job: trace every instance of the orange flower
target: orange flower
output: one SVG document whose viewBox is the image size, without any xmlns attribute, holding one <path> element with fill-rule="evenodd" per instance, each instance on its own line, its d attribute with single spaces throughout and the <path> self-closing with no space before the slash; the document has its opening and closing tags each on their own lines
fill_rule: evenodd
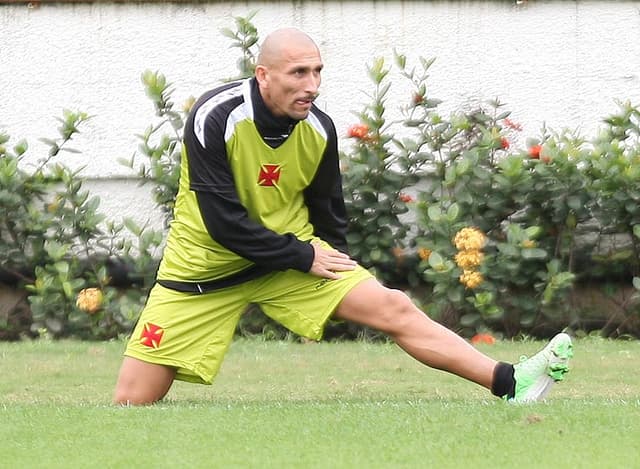
<svg viewBox="0 0 640 469">
<path fill-rule="evenodd" d="M 464 270 L 473 270 L 479 266 L 480 266 L 484 258 L 484 254 L 478 250 L 464 250 L 457 253 L 454 258 L 457 265 Z"/>
<path fill-rule="evenodd" d="M 428 260 L 432 252 L 432 251 L 427 248 L 422 247 L 417 250 L 418 255 L 421 260 Z"/>
<path fill-rule="evenodd" d="M 478 287 L 483 283 L 484 279 L 481 273 L 476 271 L 470 270 L 463 270 L 463 272 L 459 278 L 460 282 L 468 289 L 474 289 Z"/>
<path fill-rule="evenodd" d="M 453 240 L 454 244 L 459 251 L 470 250 L 479 250 L 483 248 L 487 241 L 486 235 L 481 231 L 474 227 L 466 227 L 457 232 Z"/>
<path fill-rule="evenodd" d="M 496 343 L 496 339 L 490 334 L 482 333 L 481 333 L 474 335 L 471 339 L 471 343 L 475 345 L 480 344 L 484 344 L 493 345 Z"/>
<path fill-rule="evenodd" d="M 399 198 L 402 202 L 409 203 L 414 202 L 415 199 L 411 196 L 407 194 L 401 193 L 399 194 Z"/>
<path fill-rule="evenodd" d="M 89 314 L 93 314 L 100 310 L 102 306 L 103 299 L 103 295 L 100 289 L 96 288 L 88 288 L 80 291 L 77 298 L 76 302 L 76 306 L 81 310 L 85 311 Z"/>
<path fill-rule="evenodd" d="M 369 127 L 365 124 L 354 124 L 348 129 L 347 136 L 350 138 L 365 139 L 368 135 L 369 131 Z"/>
<path fill-rule="evenodd" d="M 502 137 L 500 141 L 501 147 L 502 149 L 506 150 L 510 148 L 510 144 L 509 140 L 505 137 Z"/>
<path fill-rule="evenodd" d="M 539 159 L 542 147 L 541 145 L 537 144 L 538 145 L 533 145 L 529 150 L 529 156 L 533 159 Z"/>
<path fill-rule="evenodd" d="M 507 118 L 505 118 L 504 121 L 505 126 L 510 129 L 517 131 L 521 131 L 522 130 L 522 126 L 518 123 L 513 122 L 511 119 Z"/>
</svg>

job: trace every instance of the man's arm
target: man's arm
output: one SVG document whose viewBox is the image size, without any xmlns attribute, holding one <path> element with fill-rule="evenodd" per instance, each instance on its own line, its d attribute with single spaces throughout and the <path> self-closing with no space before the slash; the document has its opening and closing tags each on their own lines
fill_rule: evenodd
<svg viewBox="0 0 640 469">
<path fill-rule="evenodd" d="M 310 244 L 299 240 L 291 233 L 280 235 L 251 220 L 244 207 L 240 202 L 234 189 L 229 188 L 224 192 L 195 191 L 205 226 L 212 238 L 226 248 L 247 259 L 259 265 L 267 266 L 277 270 L 295 269 L 307 273 L 311 268 L 314 256 L 314 249 Z"/>
</svg>

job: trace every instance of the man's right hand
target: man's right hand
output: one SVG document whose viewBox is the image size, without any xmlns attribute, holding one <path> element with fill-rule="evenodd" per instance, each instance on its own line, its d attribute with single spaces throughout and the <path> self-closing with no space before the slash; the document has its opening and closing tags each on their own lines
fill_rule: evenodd
<svg viewBox="0 0 640 469">
<path fill-rule="evenodd" d="M 335 280 L 341 278 L 337 272 L 351 271 L 355 269 L 357 263 L 346 254 L 331 248 L 326 248 L 316 241 L 311 243 L 314 249 L 314 259 L 309 272 L 310 273 L 319 277 Z"/>
</svg>

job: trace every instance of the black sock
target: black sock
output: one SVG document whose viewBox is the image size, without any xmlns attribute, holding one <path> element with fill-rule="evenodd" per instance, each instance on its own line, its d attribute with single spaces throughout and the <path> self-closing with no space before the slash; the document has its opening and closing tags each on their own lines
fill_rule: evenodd
<svg viewBox="0 0 640 469">
<path fill-rule="evenodd" d="M 515 387 L 514 368 L 512 364 L 501 362 L 499 362 L 496 366 L 493 373 L 493 379 L 491 388 L 491 392 L 496 396 L 501 397 L 513 398 L 515 393 Z"/>
</svg>

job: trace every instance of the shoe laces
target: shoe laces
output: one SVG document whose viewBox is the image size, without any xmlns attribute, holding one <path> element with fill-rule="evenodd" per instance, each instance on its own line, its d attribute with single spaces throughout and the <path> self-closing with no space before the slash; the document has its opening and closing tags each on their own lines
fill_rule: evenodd
<svg viewBox="0 0 640 469">
<path fill-rule="evenodd" d="M 562 357 L 562 361 L 556 361 L 550 360 L 543 351 L 531 357 L 522 354 L 519 359 L 520 364 L 529 369 L 542 365 L 540 362 L 544 362 L 547 369 L 545 373 L 555 381 L 561 381 L 564 379 L 564 375 L 570 370 L 566 360 L 574 355 L 573 354 L 571 344 L 566 344 L 568 350 L 561 351 L 557 354 L 555 350 L 549 350 L 551 356 L 558 358 Z"/>
</svg>

